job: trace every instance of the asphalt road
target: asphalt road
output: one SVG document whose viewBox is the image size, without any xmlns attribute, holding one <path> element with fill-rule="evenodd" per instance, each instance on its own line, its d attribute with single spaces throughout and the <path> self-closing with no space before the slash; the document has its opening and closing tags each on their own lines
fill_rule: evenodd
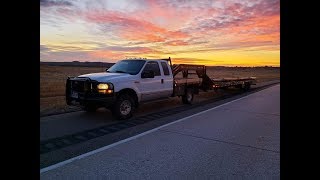
<svg viewBox="0 0 320 180">
<path fill-rule="evenodd" d="M 80 158 L 68 163 L 57 166 L 51 166 L 41 173 L 41 179 L 64 179 L 121 178 L 139 179 L 180 178 L 228 178 L 279 179 L 280 173 L 280 84 L 279 84 L 246 96 L 235 97 L 233 101 L 217 106 L 210 107 L 213 103 L 181 113 L 185 116 L 173 115 L 165 118 L 172 119 L 170 124 L 156 130 L 148 131 L 142 136 L 134 136 L 129 140 L 118 141 L 118 144 L 86 157 Z"/>
<path fill-rule="evenodd" d="M 127 121 L 118 121 L 114 120 L 109 111 L 102 108 L 95 113 L 87 113 L 82 111 L 49 116 L 40 118 L 40 169 L 99 148 L 106 145 L 114 143 L 121 140 L 160 126 L 176 120 L 219 105 L 228 102 L 259 90 L 275 83 L 279 83 L 279 81 L 274 81 L 259 84 L 254 86 L 250 92 L 240 92 L 236 89 L 231 89 L 227 91 L 223 91 L 218 93 L 210 92 L 205 92 L 195 96 L 193 105 L 182 105 L 180 98 L 172 98 L 168 100 L 141 105 L 134 115 L 134 118 Z"/>
</svg>

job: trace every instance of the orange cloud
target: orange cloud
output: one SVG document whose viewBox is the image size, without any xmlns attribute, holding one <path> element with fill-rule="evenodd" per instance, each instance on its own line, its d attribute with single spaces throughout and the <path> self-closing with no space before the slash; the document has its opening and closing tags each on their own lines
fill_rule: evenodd
<svg viewBox="0 0 320 180">
<path fill-rule="evenodd" d="M 101 51 L 97 50 L 99 51 L 93 51 L 88 53 L 89 55 L 90 56 L 94 58 L 109 59 L 121 59 L 125 57 L 123 53 L 116 52 L 108 50 L 99 50 Z"/>
<path fill-rule="evenodd" d="M 126 57 L 129 57 L 138 56 L 142 54 L 161 54 L 162 52 L 151 48 L 143 47 L 134 47 L 122 48 L 114 47 L 110 47 L 108 48 L 89 52 L 89 55 L 93 57 L 94 58 L 98 58 L 117 59 L 122 59 Z"/>
<path fill-rule="evenodd" d="M 184 41 L 178 40 L 174 41 L 170 41 L 165 43 L 165 45 L 176 46 L 181 46 L 188 45 L 188 43 Z"/>
</svg>

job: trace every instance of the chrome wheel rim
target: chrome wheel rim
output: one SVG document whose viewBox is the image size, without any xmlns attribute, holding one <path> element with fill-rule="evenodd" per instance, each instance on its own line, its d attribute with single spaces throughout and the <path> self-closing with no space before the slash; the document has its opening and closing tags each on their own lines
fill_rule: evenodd
<svg viewBox="0 0 320 180">
<path fill-rule="evenodd" d="M 187 100 L 190 102 L 192 99 L 192 95 L 193 94 L 189 93 L 187 95 Z"/>
<path fill-rule="evenodd" d="M 129 100 L 125 100 L 121 103 L 120 108 L 120 113 L 123 115 L 128 115 L 130 113 L 131 109 L 131 102 Z"/>
</svg>

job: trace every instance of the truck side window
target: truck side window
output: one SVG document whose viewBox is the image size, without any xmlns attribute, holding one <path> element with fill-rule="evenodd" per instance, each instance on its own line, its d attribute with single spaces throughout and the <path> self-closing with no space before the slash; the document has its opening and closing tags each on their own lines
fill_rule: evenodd
<svg viewBox="0 0 320 180">
<path fill-rule="evenodd" d="M 169 75 L 169 70 L 167 64 L 165 62 L 161 62 L 161 65 L 163 69 L 164 75 Z"/>
<path fill-rule="evenodd" d="M 155 75 L 156 76 L 160 76 L 161 74 L 160 75 L 160 70 L 159 66 L 157 62 L 148 62 L 145 67 L 144 70 L 144 71 L 149 70 L 150 70 L 154 71 Z"/>
</svg>

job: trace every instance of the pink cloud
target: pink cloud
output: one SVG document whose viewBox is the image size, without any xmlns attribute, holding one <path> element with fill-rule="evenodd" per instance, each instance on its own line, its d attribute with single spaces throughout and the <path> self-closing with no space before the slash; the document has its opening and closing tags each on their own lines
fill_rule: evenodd
<svg viewBox="0 0 320 180">
<path fill-rule="evenodd" d="M 128 15 L 123 13 L 117 12 L 91 12 L 87 14 L 87 18 L 89 22 L 96 23 L 103 26 L 104 25 L 113 26 L 116 34 L 119 36 L 128 40 L 135 40 L 151 42 L 162 42 L 168 39 L 172 39 L 185 38 L 190 36 L 184 32 L 178 31 L 171 31 L 165 28 L 156 25 L 147 21 L 139 20 Z"/>
<path fill-rule="evenodd" d="M 169 41 L 165 43 L 165 45 L 176 46 L 184 46 L 189 44 L 190 43 L 183 41 L 179 40 L 175 40 L 173 41 Z"/>
<path fill-rule="evenodd" d="M 94 51 L 88 52 L 88 55 L 96 59 L 96 58 L 107 59 L 121 59 L 125 57 L 126 56 L 122 53 L 117 52 L 108 50 L 98 50 Z"/>
</svg>

